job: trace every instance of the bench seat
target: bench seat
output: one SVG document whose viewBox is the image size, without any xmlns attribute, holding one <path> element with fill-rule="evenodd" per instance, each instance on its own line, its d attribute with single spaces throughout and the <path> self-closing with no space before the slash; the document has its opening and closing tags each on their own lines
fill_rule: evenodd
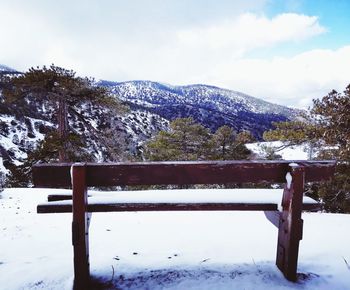
<svg viewBox="0 0 350 290">
<path fill-rule="evenodd" d="M 279 209 L 283 193 L 283 189 L 189 189 L 184 190 L 157 190 L 135 191 L 104 192 L 98 191 L 89 191 L 87 212 L 134 211 L 184 211 L 188 210 L 209 211 L 214 210 L 271 211 L 275 211 Z M 51 196 L 50 200 L 56 200 L 37 205 L 37 213 L 57 213 L 72 212 L 72 203 L 71 196 L 62 194 L 63 200 L 58 200 L 60 196 Z M 311 198 L 303 196 L 303 210 L 310 211 L 316 211 L 321 208 L 321 204 Z"/>
</svg>

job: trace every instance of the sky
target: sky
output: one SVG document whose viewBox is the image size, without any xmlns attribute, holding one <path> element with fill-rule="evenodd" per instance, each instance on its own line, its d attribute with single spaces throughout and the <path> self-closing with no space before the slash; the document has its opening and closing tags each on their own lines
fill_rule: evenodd
<svg viewBox="0 0 350 290">
<path fill-rule="evenodd" d="M 207 84 L 238 91 L 275 103 L 300 108 L 309 108 L 313 99 L 322 97 L 334 89 L 341 93 L 350 82 L 350 35 L 348 30 L 350 26 L 350 0 L 242 0 L 104 0 L 0 0 L 0 63 L 24 72 L 31 67 L 53 64 L 76 71 L 78 75 L 113 81 L 146 80 L 157 81 L 174 85 Z"/>
</svg>

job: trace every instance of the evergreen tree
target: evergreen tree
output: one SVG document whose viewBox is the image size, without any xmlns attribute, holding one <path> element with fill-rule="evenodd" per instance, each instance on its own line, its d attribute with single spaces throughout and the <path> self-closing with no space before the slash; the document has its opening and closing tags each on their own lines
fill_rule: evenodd
<svg viewBox="0 0 350 290">
<path fill-rule="evenodd" d="M 318 188 L 319 194 L 325 203 L 325 209 L 334 212 L 345 212 L 350 213 L 350 113 L 350 85 L 348 85 L 343 93 L 339 93 L 334 90 L 320 100 L 314 100 L 314 106 L 310 112 L 318 117 L 320 132 L 324 141 L 327 146 L 325 150 L 320 154 L 320 158 L 334 159 L 338 161 L 335 176 L 331 181 L 324 184 Z"/>
<path fill-rule="evenodd" d="M 47 111 L 46 118 L 53 112 L 53 117 L 45 120 L 56 123 L 56 130 L 47 130 L 43 141 L 39 143 L 33 151 L 28 153 L 28 157 L 18 167 L 8 161 L 3 163 L 11 173 L 7 181 L 7 186 L 27 186 L 31 179 L 31 166 L 38 161 L 45 162 L 58 161 L 62 162 L 93 161 L 96 153 L 89 150 L 89 145 L 97 143 L 103 156 L 110 156 L 112 160 L 116 160 L 116 154 L 121 152 L 123 146 L 118 138 L 110 139 L 110 124 L 115 117 L 116 112 L 120 113 L 125 111 L 125 107 L 108 93 L 107 89 L 96 86 L 93 79 L 77 77 L 73 71 L 51 65 L 50 67 L 34 68 L 23 74 L 10 77 L 6 76 L 0 79 L 0 87 L 3 101 L 6 106 L 0 106 L 1 111 L 8 109 L 7 113 L 14 114 L 17 118 L 26 120 L 26 116 L 35 116 L 34 108 L 43 108 Z M 91 125 L 85 112 L 86 107 L 95 112 L 103 112 L 104 118 L 108 124 L 100 124 L 96 129 Z M 83 127 L 86 133 L 81 134 L 71 128 L 78 122 Z M 43 114 L 39 113 L 37 118 L 42 118 Z M 29 106 L 32 102 L 36 106 Z"/>
<path fill-rule="evenodd" d="M 337 159 L 350 161 L 350 89 L 350 85 L 348 85 L 343 93 L 339 93 L 334 90 L 320 100 L 314 100 L 314 105 L 311 111 L 313 115 L 317 116 L 319 127 L 319 135 L 321 135 L 326 144 L 333 147 L 334 151 L 334 155 Z"/>
<path fill-rule="evenodd" d="M 278 148 L 276 149 L 275 147 L 267 145 L 265 145 L 261 146 L 261 148 L 264 153 L 264 158 L 268 160 L 278 160 L 282 159 L 282 156 L 276 152 L 280 151 L 279 150 Z"/>
<path fill-rule="evenodd" d="M 193 118 L 180 118 L 170 122 L 170 131 L 161 131 L 151 140 L 145 144 L 145 155 L 147 159 L 155 161 L 170 160 L 218 160 L 245 159 L 250 155 L 250 151 L 245 147 L 244 142 L 249 134 L 247 132 L 236 134 L 233 129 L 227 126 L 222 126 L 213 134 L 206 128 L 199 124 L 194 122 Z"/>
<path fill-rule="evenodd" d="M 73 149 L 80 150 L 76 147 L 80 142 L 75 142 L 72 134 L 69 129 L 69 124 L 68 120 L 69 116 L 75 116 L 79 119 L 84 119 L 82 112 L 82 105 L 88 102 L 97 106 L 102 106 L 107 107 L 111 110 L 119 110 L 123 107 L 115 99 L 111 97 L 106 89 L 94 85 L 93 79 L 87 78 L 77 77 L 74 71 L 51 65 L 50 67 L 32 68 L 27 72 L 7 79 L 8 85 L 3 87 L 2 91 L 6 101 L 25 109 L 25 103 L 32 101 L 49 105 L 53 107 L 55 111 L 57 127 L 57 133 L 54 138 L 48 139 L 58 141 L 51 145 L 57 150 L 59 162 L 72 161 L 70 154 Z"/>
<path fill-rule="evenodd" d="M 196 124 L 192 118 L 180 118 L 173 120 L 170 124 L 170 131 L 161 131 L 151 140 L 144 145 L 146 149 L 145 154 L 147 159 L 155 161 L 170 160 L 202 160 L 206 158 L 206 153 L 209 149 L 209 138 L 210 134 L 208 129 L 197 123 Z"/>
<path fill-rule="evenodd" d="M 321 199 L 324 202 L 326 211 L 337 212 L 350 212 L 350 113 L 350 84 L 342 94 L 334 90 L 321 99 L 313 101 L 313 105 L 305 122 L 299 121 L 285 122 L 276 124 L 276 129 L 264 133 L 264 139 L 269 140 L 281 140 L 285 142 L 283 147 L 309 142 L 311 148 L 317 148 L 319 152 L 317 158 L 320 159 L 332 159 L 338 161 L 334 178 L 329 182 L 320 185 L 314 184 L 309 187 L 309 192 L 313 197 Z"/>
<path fill-rule="evenodd" d="M 245 144 L 255 142 L 256 140 L 252 133 L 249 131 L 244 130 L 244 131 L 239 132 L 236 137 L 236 142 L 240 143 L 241 144 Z"/>
<path fill-rule="evenodd" d="M 322 129 L 312 115 L 304 115 L 302 120 L 280 122 L 278 123 L 274 122 L 275 129 L 264 132 L 263 137 L 264 141 L 282 141 L 282 145 L 273 149 L 277 152 L 287 147 L 295 146 L 296 145 L 307 144 L 309 148 L 309 159 L 312 159 L 314 151 L 318 150 L 325 144 L 322 140 Z"/>
<path fill-rule="evenodd" d="M 213 149 L 214 153 L 212 157 L 212 159 L 226 160 L 230 159 L 235 140 L 237 133 L 230 127 L 226 125 L 219 127 L 212 137 Z"/>
<path fill-rule="evenodd" d="M 216 132 L 212 136 L 211 148 L 212 152 L 210 159 L 219 160 L 232 160 L 247 159 L 251 153 L 244 144 L 252 142 L 253 138 L 250 132 L 246 131 L 241 132 L 238 134 L 230 127 L 226 125 L 223 126 L 218 128 Z"/>
</svg>

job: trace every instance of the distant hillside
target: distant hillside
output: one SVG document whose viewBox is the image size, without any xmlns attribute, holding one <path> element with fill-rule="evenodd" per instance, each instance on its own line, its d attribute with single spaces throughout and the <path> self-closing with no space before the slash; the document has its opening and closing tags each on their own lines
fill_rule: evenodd
<svg viewBox="0 0 350 290">
<path fill-rule="evenodd" d="M 18 71 L 7 66 L 0 64 L 0 75 L 3 74 L 20 74 L 22 73 Z"/>
<path fill-rule="evenodd" d="M 259 139 L 264 131 L 272 127 L 271 122 L 276 121 L 282 121 L 295 118 L 300 111 L 269 103 L 238 92 L 205 85 L 174 86 L 148 81 L 115 82 L 101 81 L 96 84 L 108 87 L 115 96 L 130 106 L 130 111 L 122 116 L 116 116 L 111 120 L 106 118 L 106 111 L 88 105 L 81 107 L 81 113 L 86 121 L 70 115 L 70 124 L 73 131 L 81 136 L 87 144 L 86 150 L 91 153 L 100 161 L 110 160 L 110 156 L 104 154 L 104 147 L 99 140 L 93 138 L 91 132 L 103 132 L 109 129 L 114 142 L 120 144 L 119 150 L 126 153 L 130 153 L 137 158 L 142 158 L 143 143 L 159 131 L 168 129 L 169 121 L 179 117 L 192 117 L 197 121 L 214 131 L 219 127 L 226 124 L 234 128 L 238 131 L 249 130 Z M 20 165 L 27 157 L 28 152 L 32 151 L 50 130 L 54 129 L 56 118 L 53 106 L 45 102 L 36 103 L 27 98 L 25 105 L 19 108 L 14 104 L 4 103 L 1 94 L 1 83 L 0 86 L 0 171 L 5 172 L 8 164 Z M 6 74 L 10 75 L 21 73 L 16 70 L 0 64 L 0 74 Z"/>
<path fill-rule="evenodd" d="M 293 119 L 300 114 L 299 110 L 294 109 L 270 103 L 257 98 L 252 97 L 242 93 L 212 86 L 202 85 L 174 86 L 148 81 L 113 82 L 105 81 L 100 81 L 99 85 L 109 87 L 115 96 L 133 105 L 137 105 L 168 120 L 172 120 L 179 117 L 192 117 L 197 121 L 214 131 L 219 127 L 223 125 L 228 125 L 234 128 L 238 131 L 247 130 L 251 131 L 258 139 L 261 139 L 263 132 L 272 128 L 272 122 L 284 121 Z"/>
</svg>

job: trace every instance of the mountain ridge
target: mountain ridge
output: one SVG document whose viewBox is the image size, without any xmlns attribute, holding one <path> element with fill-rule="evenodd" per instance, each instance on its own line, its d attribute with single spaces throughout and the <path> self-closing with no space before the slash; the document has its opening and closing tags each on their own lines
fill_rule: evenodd
<svg viewBox="0 0 350 290">
<path fill-rule="evenodd" d="M 22 74 L 22 73 L 12 68 L 2 64 L 0 64 L 0 75 L 3 74 Z"/>
<path fill-rule="evenodd" d="M 228 125 L 238 131 L 247 130 L 251 131 L 258 139 L 261 139 L 263 132 L 273 127 L 271 122 L 277 122 L 291 120 L 296 118 L 300 115 L 301 110 L 291 108 L 271 103 L 249 95 L 236 91 L 220 88 L 216 86 L 200 84 L 177 86 L 150 81 L 135 81 L 115 82 L 102 80 L 97 83 L 100 85 L 109 88 L 116 97 L 128 103 L 137 105 L 170 121 L 178 117 L 192 117 L 198 122 L 214 131 L 222 125 Z"/>
</svg>

